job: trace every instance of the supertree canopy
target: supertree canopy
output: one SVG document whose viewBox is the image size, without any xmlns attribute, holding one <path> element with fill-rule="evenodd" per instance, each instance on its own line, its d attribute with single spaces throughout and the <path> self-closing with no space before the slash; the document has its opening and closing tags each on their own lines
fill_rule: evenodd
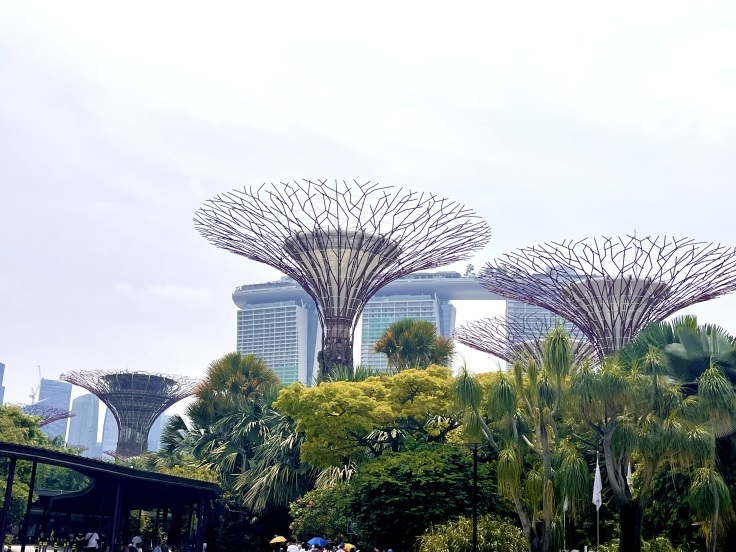
<svg viewBox="0 0 736 552">
<path fill-rule="evenodd" d="M 43 403 L 34 403 L 34 404 L 19 406 L 22 412 L 31 416 L 35 416 L 40 418 L 38 425 L 41 427 L 56 421 L 72 417 L 76 415 L 70 411 L 54 407 L 44 405 Z"/>
<path fill-rule="evenodd" d="M 629 341 L 647 324 L 664 319 L 682 308 L 723 295 L 736 289 L 736 249 L 687 239 L 629 236 L 624 238 L 607 238 L 588 240 L 552 242 L 517 250 L 487 265 L 479 276 L 480 282 L 489 290 L 503 296 L 546 308 L 577 326 L 592 342 L 600 358 L 610 355 Z"/>
<path fill-rule="evenodd" d="M 491 354 L 509 362 L 528 356 L 542 364 L 542 343 L 550 331 L 557 323 L 555 317 L 541 317 L 537 314 L 529 314 L 522 317 L 494 317 L 473 321 L 457 328 L 454 333 L 454 337 L 457 341 L 477 350 Z M 588 357 L 598 363 L 596 351 L 591 342 L 579 329 L 567 325 L 566 328 L 570 335 L 572 345 L 573 361 L 577 363 Z"/>
<path fill-rule="evenodd" d="M 92 371 L 80 371 L 62 374 L 60 379 L 84 388 L 96 396 L 109 408 L 118 424 L 119 434 L 115 456 L 119 458 L 127 458 L 139 455 L 147 450 L 148 434 L 153 423 L 167 408 L 194 392 L 199 381 L 182 376 L 153 374 L 140 372 Z"/>
<path fill-rule="evenodd" d="M 418 193 L 373 183 L 318 180 L 303 180 L 299 182 L 272 184 L 225 193 L 210 200 L 195 214 L 195 225 L 198 231 L 214 245 L 250 259 L 273 266 L 298 282 L 315 301 L 323 331 L 322 370 L 325 374 L 335 365 L 352 366 L 352 337 L 355 326 L 366 302 L 384 285 L 412 272 L 445 265 L 466 258 L 475 250 L 484 246 L 490 240 L 490 227 L 464 205 L 426 193 Z"/>
</svg>

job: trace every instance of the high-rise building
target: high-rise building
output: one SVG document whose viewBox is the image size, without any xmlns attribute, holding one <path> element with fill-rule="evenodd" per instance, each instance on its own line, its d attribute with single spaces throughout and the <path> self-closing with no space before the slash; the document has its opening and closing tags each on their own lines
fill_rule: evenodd
<svg viewBox="0 0 736 552">
<path fill-rule="evenodd" d="M 360 364 L 375 369 L 385 370 L 387 366 L 387 358 L 385 354 L 373 352 L 373 345 L 385 331 L 388 326 L 395 322 L 406 318 L 429 321 L 435 324 L 439 335 L 449 337 L 454 329 L 455 315 L 455 307 L 447 300 L 441 301 L 434 295 L 395 295 L 375 297 L 369 301 L 364 309 L 362 318 L 361 355 Z"/>
<path fill-rule="evenodd" d="M 37 403 L 46 407 L 50 407 L 57 408 L 61 410 L 68 411 L 70 406 L 72 385 L 68 383 L 60 381 L 42 378 L 40 384 Z M 68 420 L 68 417 L 45 425 L 41 429 L 48 437 L 52 439 L 59 436 L 66 440 Z"/>
<path fill-rule="evenodd" d="M 101 447 L 104 459 L 112 459 L 114 458 L 106 453 L 109 451 L 115 451 L 117 446 L 118 438 L 118 431 L 119 433 L 117 422 L 109 409 L 106 409 L 103 424 Z"/>
<path fill-rule="evenodd" d="M 162 414 L 154 422 L 149 432 L 148 439 L 148 451 L 155 452 L 161 448 L 161 438 L 163 430 L 170 417 L 166 414 Z"/>
<path fill-rule="evenodd" d="M 317 314 L 313 304 L 309 304 L 305 301 L 284 301 L 264 304 L 247 304 L 237 314 L 237 351 L 258 355 L 272 368 L 276 370 L 283 384 L 288 384 L 298 381 L 306 382 L 312 380 L 316 343 L 314 336 L 310 339 L 310 330 L 317 327 Z"/>
<path fill-rule="evenodd" d="M 300 285 L 285 276 L 281 281 L 241 286 L 233 294 L 233 299 L 238 307 L 237 351 L 244 354 L 251 353 L 261 356 L 277 373 L 284 384 L 299 380 L 305 384 L 312 383 L 313 375 L 318 373 L 317 360 L 321 335 L 316 306 Z M 371 352 L 372 344 L 393 321 L 408 317 L 430 320 L 436 324 L 439 335 L 451 336 L 455 322 L 455 310 L 450 300 L 502 300 L 502 298 L 485 290 L 474 276 L 465 277 L 456 272 L 445 271 L 433 273 L 415 273 L 392 282 L 380 289 L 364 307 L 361 344 L 361 363 L 380 368 L 387 366 L 385 357 Z"/>
<path fill-rule="evenodd" d="M 1 405 L 4 401 L 4 394 L 5 388 L 3 385 L 3 383 L 5 367 L 4 363 L 0 362 L 0 403 Z"/>
<path fill-rule="evenodd" d="M 99 399 L 95 396 L 91 394 L 86 394 L 76 398 L 72 402 L 72 412 L 75 416 L 70 419 L 69 426 L 69 432 L 67 440 L 67 444 L 74 446 L 84 447 L 83 456 L 89 456 L 95 452 L 94 449 L 97 442 L 99 407 Z"/>
</svg>

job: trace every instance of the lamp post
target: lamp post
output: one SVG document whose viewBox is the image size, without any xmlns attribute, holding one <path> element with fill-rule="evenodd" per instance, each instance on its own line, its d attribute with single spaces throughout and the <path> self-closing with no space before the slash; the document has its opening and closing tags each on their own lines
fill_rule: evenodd
<svg viewBox="0 0 736 552">
<path fill-rule="evenodd" d="M 467 443 L 466 446 L 469 447 L 473 454 L 473 524 L 472 547 L 473 552 L 477 552 L 478 548 L 477 529 L 477 506 L 478 502 L 477 491 L 478 487 L 477 486 L 478 481 L 477 472 L 477 466 L 479 443 Z"/>
</svg>

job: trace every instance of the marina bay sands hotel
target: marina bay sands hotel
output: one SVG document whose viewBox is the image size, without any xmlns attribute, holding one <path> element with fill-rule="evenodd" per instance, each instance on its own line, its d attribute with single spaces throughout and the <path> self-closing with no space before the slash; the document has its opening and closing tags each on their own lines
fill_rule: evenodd
<svg viewBox="0 0 736 552">
<path fill-rule="evenodd" d="M 321 332 L 315 303 L 295 281 L 284 277 L 280 281 L 240 286 L 234 292 L 232 297 L 239 309 L 237 313 L 237 352 L 252 353 L 262 357 L 277 373 L 283 383 L 288 384 L 297 381 L 307 384 L 311 383 L 314 374 L 318 373 L 317 358 L 321 341 Z M 360 342 L 360 364 L 378 369 L 386 369 L 386 355 L 373 353 L 373 344 L 391 323 L 404 318 L 427 320 L 433 322 L 442 336 L 450 336 L 455 328 L 455 307 L 451 304 L 451 300 L 504 300 L 482 287 L 475 276 L 462 276 L 456 272 L 445 271 L 432 273 L 414 273 L 386 285 L 367 303 L 362 316 L 362 336 Z M 507 301 L 507 317 L 547 311 L 516 301 Z"/>
</svg>

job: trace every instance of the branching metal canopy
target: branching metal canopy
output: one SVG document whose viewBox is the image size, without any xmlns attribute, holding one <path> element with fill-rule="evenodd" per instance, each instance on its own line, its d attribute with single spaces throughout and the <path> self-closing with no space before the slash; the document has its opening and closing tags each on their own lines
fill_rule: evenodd
<svg viewBox="0 0 736 552">
<path fill-rule="evenodd" d="M 488 264 L 479 275 L 479 280 L 489 290 L 503 296 L 546 308 L 577 326 L 592 342 L 601 358 L 610 355 L 630 340 L 647 324 L 663 320 L 684 307 L 720 296 L 736 289 L 736 248 L 677 238 L 628 236 L 624 238 L 608 238 L 574 241 L 551 242 L 518 250 Z"/>
<path fill-rule="evenodd" d="M 352 333 L 365 304 L 382 286 L 412 272 L 441 266 L 466 258 L 475 250 L 483 247 L 490 239 L 490 227 L 464 205 L 427 193 L 418 193 L 373 183 L 305 179 L 301 181 L 265 185 L 226 193 L 209 200 L 195 213 L 195 228 L 215 246 L 274 267 L 297 281 L 316 302 L 323 331 L 323 358 L 325 372 L 335 365 L 351 365 Z"/>
<path fill-rule="evenodd" d="M 153 423 L 166 409 L 180 400 L 194 393 L 199 381 L 179 375 L 164 375 L 139 372 L 93 371 L 81 371 L 62 374 L 60 379 L 84 388 L 99 398 L 110 410 L 118 424 L 119 434 L 115 456 L 119 458 L 127 458 L 139 455 L 147 450 L 148 434 Z"/>
<path fill-rule="evenodd" d="M 21 410 L 26 414 L 40 418 L 38 425 L 42 427 L 53 422 L 75 416 L 76 414 L 64 409 L 48 406 L 46 406 L 42 403 L 35 403 L 33 404 L 20 406 Z"/>
<path fill-rule="evenodd" d="M 457 328 L 454 333 L 454 337 L 457 341 L 477 350 L 493 355 L 509 362 L 528 356 L 542 364 L 542 343 L 551 329 L 555 328 L 556 320 L 550 317 L 541 317 L 535 313 L 526 316 L 510 318 L 506 317 L 495 317 L 472 321 Z M 588 357 L 597 363 L 597 354 L 594 347 L 581 330 L 574 328 L 568 328 L 572 344 L 573 360 L 576 364 Z"/>
</svg>

